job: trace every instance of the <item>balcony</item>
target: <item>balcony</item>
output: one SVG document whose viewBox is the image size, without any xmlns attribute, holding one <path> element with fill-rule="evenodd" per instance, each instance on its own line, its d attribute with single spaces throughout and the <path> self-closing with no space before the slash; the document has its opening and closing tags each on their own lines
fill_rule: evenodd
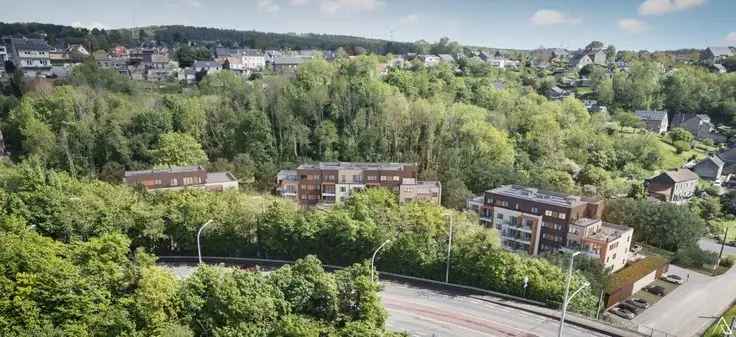
<svg viewBox="0 0 736 337">
<path fill-rule="evenodd" d="M 503 223 L 502 223 L 505 228 L 524 232 L 529 233 L 531 234 L 533 230 L 532 227 L 519 224 L 513 224 L 509 222 L 505 222 Z"/>
<path fill-rule="evenodd" d="M 521 233 L 517 233 L 512 231 L 504 230 L 502 233 L 502 238 L 506 240 L 512 240 L 518 242 L 527 244 L 531 244 L 531 235 L 525 235 Z"/>
<path fill-rule="evenodd" d="M 597 259 L 600 258 L 600 253 L 594 251 L 585 247 L 575 246 L 577 247 L 561 247 L 560 250 L 561 252 L 570 253 L 579 252 L 583 255 L 588 257 Z"/>
</svg>

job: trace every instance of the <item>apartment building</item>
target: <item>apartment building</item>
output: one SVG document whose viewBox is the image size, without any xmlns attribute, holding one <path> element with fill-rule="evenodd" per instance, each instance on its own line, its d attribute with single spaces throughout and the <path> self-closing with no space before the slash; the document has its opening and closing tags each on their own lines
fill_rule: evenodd
<svg viewBox="0 0 736 337">
<path fill-rule="evenodd" d="M 305 206 L 314 205 L 322 203 L 337 204 L 344 202 L 354 193 L 370 187 L 385 187 L 395 192 L 400 198 L 401 202 L 420 200 L 437 203 L 441 202 L 441 184 L 436 181 L 416 181 L 417 169 L 414 164 L 400 163 L 365 163 L 343 162 L 321 162 L 323 163 L 301 165 L 295 170 L 296 174 L 289 170 L 282 170 L 277 177 L 277 192 L 283 196 L 289 198 L 296 197 L 298 203 Z M 296 187 L 296 193 L 294 196 L 294 187 Z"/>
<path fill-rule="evenodd" d="M 600 220 L 604 206 L 604 200 L 543 191 L 537 189 L 514 185 L 506 185 L 485 192 L 483 196 L 467 200 L 467 207 L 479 213 L 482 225 L 497 229 L 501 237 L 502 245 L 509 250 L 525 252 L 530 255 L 536 255 L 546 252 L 565 250 L 578 250 L 601 259 L 603 264 L 616 270 L 624 266 L 627 260 L 633 230 L 625 226 L 604 223 Z"/>
<path fill-rule="evenodd" d="M 3 43 L 8 47 L 6 52 L 10 61 L 18 68 L 22 70 L 29 78 L 46 74 L 51 68 L 51 64 L 49 55 L 50 47 L 45 40 L 41 39 L 15 38 L 4 38 Z"/>
<path fill-rule="evenodd" d="M 123 182 L 128 185 L 133 186 L 141 185 L 150 191 L 175 191 L 189 188 L 204 189 L 210 191 L 222 191 L 232 189 L 237 189 L 239 185 L 238 180 L 229 172 L 209 172 L 201 166 L 195 166 L 171 167 L 168 168 L 136 171 L 126 171 L 124 175 Z"/>
</svg>

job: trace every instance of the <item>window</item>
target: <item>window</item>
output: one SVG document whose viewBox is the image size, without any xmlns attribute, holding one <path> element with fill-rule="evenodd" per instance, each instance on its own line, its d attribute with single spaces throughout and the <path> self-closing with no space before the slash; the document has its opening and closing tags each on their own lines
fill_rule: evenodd
<svg viewBox="0 0 736 337">
<path fill-rule="evenodd" d="M 388 177 L 389 176 L 380 176 L 380 180 L 383 181 L 387 181 L 389 180 Z"/>
<path fill-rule="evenodd" d="M 193 185 L 194 183 L 194 177 L 184 177 L 183 182 L 184 185 Z"/>
<path fill-rule="evenodd" d="M 344 193 L 346 192 L 346 188 L 345 186 L 341 186 L 340 188 L 340 192 Z"/>
<path fill-rule="evenodd" d="M 155 179 L 154 184 L 155 185 L 160 185 L 162 184 L 162 180 L 160 179 Z"/>
<path fill-rule="evenodd" d="M 537 214 L 539 211 L 539 209 L 535 207 L 532 207 L 531 210 L 532 213 Z"/>
<path fill-rule="evenodd" d="M 552 216 L 552 211 L 548 210 L 546 210 L 545 213 L 546 216 Z"/>
<path fill-rule="evenodd" d="M 363 179 L 364 178 L 360 175 L 353 175 L 352 178 L 354 183 L 361 183 Z"/>
<path fill-rule="evenodd" d="M 178 184 L 177 180 L 178 179 L 175 178 L 171 179 L 170 184 L 172 186 L 177 186 Z"/>
<path fill-rule="evenodd" d="M 497 218 L 500 220 L 503 220 L 504 217 L 503 214 L 499 214 L 501 213 L 497 214 Z"/>
<path fill-rule="evenodd" d="M 377 176 L 367 176 L 367 180 L 369 181 L 373 181 L 377 180 Z"/>
<path fill-rule="evenodd" d="M 564 213 L 559 213 L 559 219 L 564 219 L 566 218 L 566 214 Z"/>
<path fill-rule="evenodd" d="M 393 181 L 400 181 L 400 176 L 393 176 Z"/>
</svg>

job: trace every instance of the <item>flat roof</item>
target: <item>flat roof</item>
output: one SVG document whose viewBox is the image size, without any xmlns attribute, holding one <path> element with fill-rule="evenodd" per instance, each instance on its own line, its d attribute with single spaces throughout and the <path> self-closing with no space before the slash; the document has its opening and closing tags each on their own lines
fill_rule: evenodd
<svg viewBox="0 0 736 337">
<path fill-rule="evenodd" d="M 145 175 L 161 173 L 180 173 L 185 172 L 204 171 L 205 169 L 200 165 L 193 165 L 191 166 L 174 166 L 166 168 L 132 171 L 125 171 L 124 176 L 127 177 L 142 175 Z"/>
<path fill-rule="evenodd" d="M 333 170 L 347 169 L 364 170 L 394 170 L 398 171 L 403 169 L 407 166 L 414 166 L 414 164 L 404 163 L 377 163 L 355 162 L 319 162 L 321 163 L 309 164 L 302 164 L 296 169 L 310 169 Z"/>
<path fill-rule="evenodd" d="M 207 180 L 206 184 L 219 183 L 233 182 L 238 180 L 229 172 L 213 172 L 207 174 Z"/>
<path fill-rule="evenodd" d="M 588 239 L 599 241 L 612 241 L 617 239 L 621 237 L 625 233 L 633 229 L 627 226 L 619 225 L 603 222 L 602 226 L 600 227 L 599 231 L 586 237 Z"/>
<path fill-rule="evenodd" d="M 572 207 L 577 206 L 585 202 L 582 197 L 560 193 L 544 191 L 533 188 L 516 185 L 504 185 L 486 192 L 505 196 L 512 197 L 531 201 L 546 204 L 568 207 Z"/>
</svg>

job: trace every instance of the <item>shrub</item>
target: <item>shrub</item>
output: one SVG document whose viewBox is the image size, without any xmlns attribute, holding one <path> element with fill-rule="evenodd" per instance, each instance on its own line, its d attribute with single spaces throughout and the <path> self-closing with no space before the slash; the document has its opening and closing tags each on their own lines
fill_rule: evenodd
<svg viewBox="0 0 736 337">
<path fill-rule="evenodd" d="M 688 268 L 699 268 L 706 264 L 713 264 L 717 258 L 717 253 L 707 252 L 694 245 L 689 246 L 678 249 L 673 258 L 673 263 L 680 266 Z"/>
<path fill-rule="evenodd" d="M 673 145 L 676 149 L 678 154 L 680 154 L 691 149 L 690 144 L 684 141 L 675 141 L 674 140 Z"/>
</svg>

